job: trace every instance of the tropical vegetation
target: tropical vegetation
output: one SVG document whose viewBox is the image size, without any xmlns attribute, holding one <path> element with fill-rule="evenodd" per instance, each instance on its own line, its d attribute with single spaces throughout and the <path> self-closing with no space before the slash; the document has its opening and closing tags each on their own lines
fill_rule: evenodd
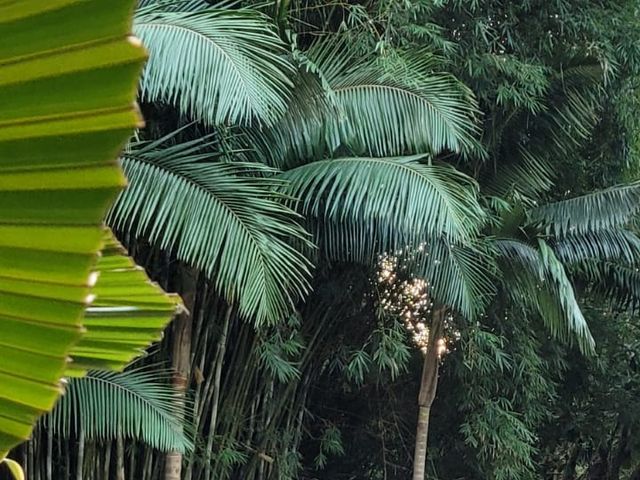
<svg viewBox="0 0 640 480">
<path fill-rule="evenodd" d="M 637 374 L 640 241 L 636 224 L 640 208 L 639 147 L 640 11 L 634 2 L 424 0 L 335 2 L 312 0 L 246 0 L 231 2 L 141 0 L 135 9 L 125 0 L 111 6 L 92 0 L 0 4 L 0 37 L 15 40 L 0 48 L 0 95 L 5 104 L 0 122 L 0 283 L 12 298 L 1 305 L 43 315 L 37 319 L 1 309 L 2 348 L 15 350 L 0 372 L 0 431 L 30 396 L 18 386 L 27 371 L 37 376 L 35 353 L 57 356 L 60 365 L 45 382 L 67 377 L 64 395 L 10 457 L 25 468 L 28 478 L 212 480 L 237 479 L 582 479 L 637 480 L 640 476 L 640 450 L 634 435 L 640 420 Z M 74 305 L 75 328 L 85 325 L 87 335 L 54 348 L 53 337 L 36 337 L 33 325 L 59 318 L 64 308 L 51 300 L 85 284 Z M 153 340 L 175 306 L 175 299 L 159 295 L 100 223 L 103 218 L 132 256 L 165 291 L 180 293 L 183 305 L 161 339 L 131 364 L 134 354 Z M 138 80 L 138 102 L 146 123 L 134 132 L 130 99 L 141 52 L 122 40 L 130 27 L 149 52 Z M 33 406 L 19 438 L 26 438 L 37 416 L 53 407 L 58 390 Z M 118 162 L 129 183 L 125 190 L 112 158 L 129 132 Z M 90 270 L 102 272 L 93 293 L 86 284 Z M 97 296 L 81 321 L 84 297 Z M 85 223 L 88 231 L 74 240 L 70 233 Z M 23 277 L 21 271 L 52 275 L 57 278 Z M 74 257 L 78 262 L 78 276 L 70 277 Z"/>
</svg>

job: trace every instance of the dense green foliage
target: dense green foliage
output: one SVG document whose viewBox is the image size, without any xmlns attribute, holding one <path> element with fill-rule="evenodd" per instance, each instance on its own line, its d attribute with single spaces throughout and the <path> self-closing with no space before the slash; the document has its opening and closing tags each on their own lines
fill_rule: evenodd
<svg viewBox="0 0 640 480">
<path fill-rule="evenodd" d="M 186 349 L 189 366 L 183 428 L 194 437 L 194 449 L 185 449 L 182 479 L 407 479 L 411 476 L 422 356 L 419 331 L 428 330 L 434 308 L 447 307 L 439 386 L 432 414 L 427 472 L 428 479 L 639 479 L 640 450 L 635 438 L 640 419 L 637 373 L 640 241 L 636 221 L 640 208 L 640 84 L 640 10 L 631 1 L 524 1 L 426 0 L 331 2 L 316 0 L 249 1 L 211 5 L 207 1 L 146 2 L 137 9 L 135 31 L 146 43 L 151 55 L 140 84 L 140 102 L 147 121 L 121 157 L 131 185 L 118 199 L 107 220 L 137 259 L 167 289 L 182 293 L 190 310 L 187 348 L 179 322 L 149 358 L 176 364 L 176 345 Z M 34 460 L 57 451 L 56 470 L 64 478 L 83 466 L 92 478 L 107 478 L 111 463 L 127 479 L 161 478 L 164 466 L 157 444 L 132 427 L 126 432 L 107 432 L 96 417 L 93 430 L 106 432 L 87 440 L 91 454 L 81 458 L 68 454 L 80 431 L 61 426 L 55 449 L 39 446 Z M 107 398 L 88 386 L 86 396 Z"/>
</svg>

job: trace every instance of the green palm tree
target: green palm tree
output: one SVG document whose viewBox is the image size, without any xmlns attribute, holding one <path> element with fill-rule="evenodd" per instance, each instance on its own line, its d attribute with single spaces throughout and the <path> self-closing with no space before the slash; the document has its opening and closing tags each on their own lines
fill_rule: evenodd
<svg viewBox="0 0 640 480">
<path fill-rule="evenodd" d="M 241 163 L 215 149 L 212 138 L 176 142 L 177 132 L 157 141 L 131 144 L 122 161 L 131 178 L 131 186 L 119 198 L 109 217 L 115 229 L 146 237 L 206 272 L 230 303 L 237 304 L 241 316 L 259 321 L 283 319 L 307 290 L 308 262 L 302 253 L 308 253 L 318 261 L 326 259 L 355 261 L 374 266 L 378 254 L 428 242 L 431 257 L 423 256 L 420 269 L 433 280 L 436 296 L 443 302 L 470 315 L 480 310 L 492 288 L 485 273 L 486 265 L 472 262 L 480 247 L 472 247 L 487 217 L 477 201 L 478 188 L 473 180 L 451 167 L 431 159 L 444 149 L 464 153 L 477 149 L 474 104 L 470 93 L 450 76 L 438 72 L 436 60 L 400 56 L 389 58 L 356 58 L 344 42 L 326 43 L 306 52 L 293 52 L 300 74 L 293 82 L 303 86 L 279 121 L 261 128 L 239 127 L 232 143 L 254 164 Z M 320 255 L 313 255 L 306 233 L 299 225 L 301 217 L 314 236 Z M 179 478 L 176 457 L 167 478 Z M 299 209 L 299 218 L 286 206 Z"/>
</svg>

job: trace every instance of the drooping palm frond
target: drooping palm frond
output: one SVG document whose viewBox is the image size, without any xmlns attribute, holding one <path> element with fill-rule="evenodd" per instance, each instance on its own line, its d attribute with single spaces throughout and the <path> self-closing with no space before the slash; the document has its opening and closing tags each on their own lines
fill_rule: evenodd
<svg viewBox="0 0 640 480">
<path fill-rule="evenodd" d="M 531 199 L 537 199 L 542 193 L 551 189 L 556 173 L 552 165 L 546 157 L 540 156 L 519 144 L 512 150 L 511 163 L 499 165 L 496 171 L 490 175 L 486 175 L 480 182 L 484 191 L 488 194 L 509 198 L 526 196 Z"/>
<path fill-rule="evenodd" d="M 633 232 L 626 230 L 600 230 L 581 235 L 568 235 L 550 243 L 558 259 L 566 265 L 577 265 L 586 261 L 599 260 L 619 261 L 629 263 L 635 262 L 640 256 L 640 240 Z"/>
<path fill-rule="evenodd" d="M 529 223 L 543 228 L 557 236 L 562 236 L 570 234 L 586 234 L 598 230 L 614 229 L 626 225 L 640 210 L 640 183 L 636 183 L 613 187 L 608 189 L 538 207 L 528 211 Z"/>
<path fill-rule="evenodd" d="M 324 99 L 317 94 L 318 88 L 313 91 L 296 90 L 293 104 L 305 105 L 307 114 L 311 104 L 321 102 L 323 108 L 318 108 L 307 118 L 297 115 L 294 121 L 279 125 L 266 133 L 267 137 L 274 136 L 280 144 L 303 154 L 314 151 L 345 155 L 396 156 L 417 153 L 438 153 L 444 150 L 465 151 L 477 147 L 475 119 L 477 113 L 472 94 L 451 76 L 438 71 L 433 55 L 423 52 L 413 57 L 375 58 L 357 51 L 344 39 L 319 41 L 300 56 L 307 75 L 314 76 L 324 92 Z"/>
<path fill-rule="evenodd" d="M 230 124 L 272 123 L 284 113 L 292 84 L 289 79 L 295 72 L 284 54 L 284 45 L 264 16 L 257 12 L 246 9 L 198 9 L 194 11 L 165 11 L 152 5 L 137 11 L 133 30 L 143 41 L 150 53 L 140 84 L 140 94 L 143 100 L 151 102 L 165 102 L 175 105 L 185 115 L 205 121 L 211 125 Z"/>
<path fill-rule="evenodd" d="M 319 161 L 290 170 L 277 176 L 284 184 L 282 191 L 293 198 L 300 199 L 300 212 L 307 217 L 317 218 L 341 230 L 335 234 L 349 244 L 352 240 L 351 229 L 365 228 L 370 238 L 378 238 L 384 250 L 391 251 L 401 248 L 408 242 L 421 241 L 430 236 L 444 235 L 453 241 L 468 239 L 477 233 L 484 219 L 484 213 L 477 201 L 477 186 L 471 178 L 447 165 L 434 165 L 422 163 L 423 156 L 380 158 L 356 157 Z"/>
<path fill-rule="evenodd" d="M 321 159 L 331 154 L 339 147 L 344 134 L 338 129 L 328 127 L 335 124 L 328 119 L 337 118 L 340 113 L 335 101 L 335 97 L 322 73 L 303 53 L 295 51 L 293 56 L 297 66 L 297 73 L 293 79 L 294 85 L 294 92 L 289 102 L 286 113 L 272 126 L 262 129 L 242 129 L 247 141 L 242 146 L 255 152 L 263 163 L 282 169 L 289 169 L 316 159 Z"/>
<path fill-rule="evenodd" d="M 636 265 L 629 265 L 608 261 L 590 261 L 581 269 L 581 273 L 585 275 L 588 280 L 593 291 L 603 294 L 606 298 L 615 300 L 617 307 L 621 309 L 629 308 L 636 311 L 640 308 L 640 267 Z"/>
<path fill-rule="evenodd" d="M 580 347 L 584 352 L 593 350 L 594 342 L 585 319 L 575 297 L 573 287 L 567 275 L 565 268 L 555 255 L 552 249 L 544 241 L 540 240 L 538 242 L 541 259 L 544 265 L 548 277 L 551 282 L 566 316 L 569 331 L 573 333 L 576 337 Z"/>
<path fill-rule="evenodd" d="M 119 373 L 92 371 L 85 378 L 71 379 L 66 388 L 66 392 L 60 399 L 51 413 L 46 416 L 43 420 L 53 433 L 68 438 L 82 431 L 86 438 L 101 440 L 112 440 L 120 436 L 142 441 L 154 448 L 164 451 L 177 451 L 184 452 L 193 449 L 193 441 L 184 433 L 185 429 L 178 419 L 181 418 L 180 405 L 176 400 L 175 392 L 169 384 L 161 382 L 157 372 L 137 370 Z"/>
<path fill-rule="evenodd" d="M 307 292 L 310 264 L 289 241 L 308 245 L 308 236 L 299 223 L 299 217 L 283 205 L 278 195 L 270 190 L 280 186 L 280 182 L 261 176 L 247 176 L 257 171 L 258 164 L 215 162 L 215 154 L 206 152 L 207 138 L 171 145 L 172 134 L 155 142 L 132 143 L 121 161 L 131 184 L 118 198 L 107 219 L 117 229 L 131 231 L 140 236 L 146 236 L 162 249 L 175 250 L 177 257 L 205 271 L 230 303 L 237 303 L 241 315 L 259 322 L 266 321 L 275 322 L 290 313 L 294 302 Z"/>
<path fill-rule="evenodd" d="M 474 138 L 477 134 L 474 119 L 477 113 L 471 94 L 454 78 L 450 75 L 433 71 L 433 62 L 426 55 L 385 64 L 381 59 L 352 67 L 329 80 L 340 107 L 343 111 L 349 128 L 349 136 L 345 142 L 354 153 L 377 156 L 392 156 L 426 152 L 437 153 L 446 150 L 462 152 L 471 150 L 475 145 Z"/>
<path fill-rule="evenodd" d="M 585 319 L 575 297 L 574 290 L 563 265 L 557 258 L 550 247 L 543 241 L 539 239 L 537 248 L 532 245 L 512 239 L 497 239 L 492 242 L 499 255 L 498 263 L 501 269 L 503 287 L 515 301 L 531 309 L 536 310 L 553 336 L 570 342 L 576 341 L 581 351 L 587 353 L 593 351 L 594 342 Z"/>
<path fill-rule="evenodd" d="M 492 289 L 481 279 L 482 262 L 473 262 L 473 249 L 461 246 L 462 241 L 469 243 L 478 232 L 484 220 L 484 212 L 476 201 L 477 188 L 473 180 L 449 166 L 423 164 L 418 156 L 395 158 L 343 158 L 316 162 L 293 169 L 277 176 L 286 182 L 281 190 L 293 198 L 300 199 L 299 211 L 310 220 L 320 248 L 331 259 L 341 261 L 353 261 L 372 264 L 379 254 L 406 249 L 417 252 L 421 249 L 432 250 L 431 257 L 418 254 L 421 274 L 437 285 L 439 296 L 453 308 L 470 315 L 484 294 Z"/>
</svg>

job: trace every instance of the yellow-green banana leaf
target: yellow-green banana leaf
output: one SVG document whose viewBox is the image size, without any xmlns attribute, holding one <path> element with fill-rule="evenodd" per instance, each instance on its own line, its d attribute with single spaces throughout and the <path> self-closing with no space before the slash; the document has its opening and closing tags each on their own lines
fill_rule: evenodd
<svg viewBox="0 0 640 480">
<path fill-rule="evenodd" d="M 90 366 L 119 367 L 159 334 L 161 312 L 167 322 L 170 309 L 146 283 L 146 278 L 124 257 L 114 255 L 114 244 L 110 240 L 96 270 L 104 274 L 103 282 L 91 293 L 98 253 L 105 243 L 102 221 L 104 213 L 126 181 L 115 159 L 134 126 L 141 122 L 134 103 L 137 79 L 146 54 L 137 41 L 129 36 L 134 0 L 0 0 L 0 460 L 8 450 L 28 437 L 38 415 L 51 409 L 61 391 L 60 380 L 67 372 L 70 354 L 76 359 L 74 373 Z M 106 306 L 124 306 L 127 292 L 108 286 L 118 272 L 129 282 L 137 281 L 133 303 L 138 309 L 134 317 L 109 317 L 115 322 L 109 327 Z M 95 294 L 98 303 L 83 325 L 85 309 Z M 86 330 L 86 339 L 73 348 Z M 137 313 L 146 312 L 142 320 Z"/>
</svg>

